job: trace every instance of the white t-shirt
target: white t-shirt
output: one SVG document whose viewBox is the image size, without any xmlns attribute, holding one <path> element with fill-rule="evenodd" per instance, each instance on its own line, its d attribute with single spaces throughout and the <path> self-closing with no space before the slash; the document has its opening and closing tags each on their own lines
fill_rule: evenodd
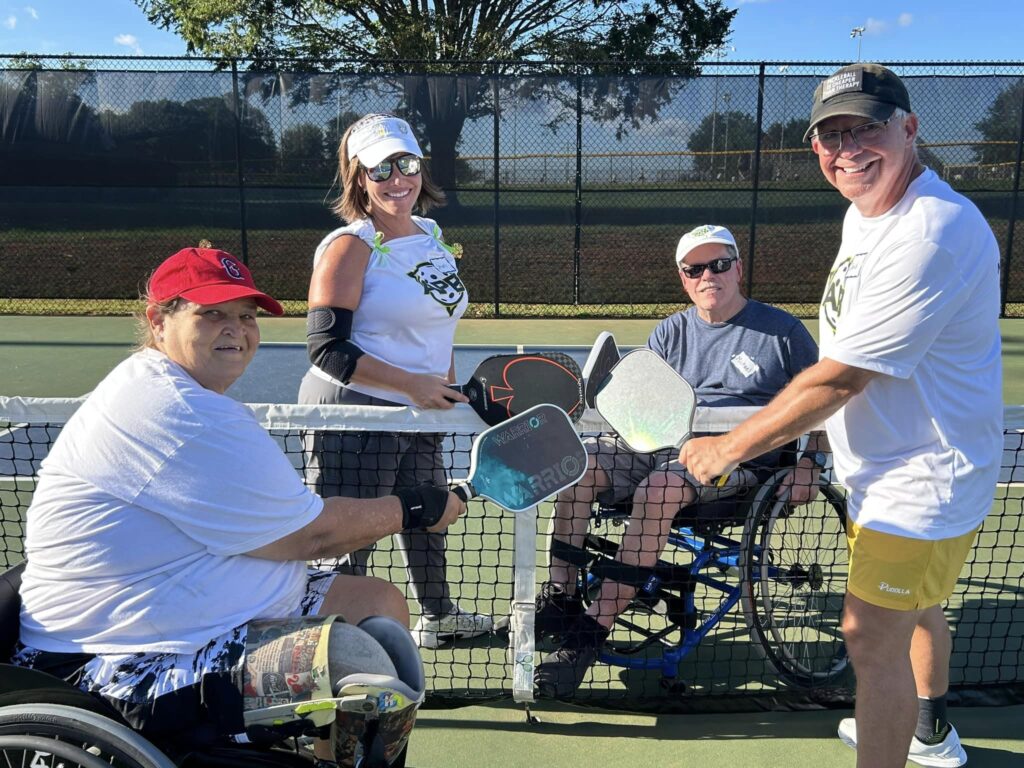
<svg viewBox="0 0 1024 768">
<path fill-rule="evenodd" d="M 242 554 L 279 539 L 315 520 L 324 502 L 305 487 L 286 457 L 245 406 L 201 386 L 176 364 L 155 350 L 144 350 L 121 363 L 102 382 L 68 422 L 41 467 L 38 486 L 27 514 L 26 554 L 28 562 L 22 585 L 21 640 L 29 646 L 47 651 L 100 653 L 151 652 L 193 653 L 215 637 L 254 618 L 287 615 L 297 609 L 305 588 L 306 567 L 304 562 L 278 562 Z"/>
<path fill-rule="evenodd" d="M 391 365 L 409 372 L 447 377 L 449 372 L 456 324 L 468 305 L 467 292 L 459 276 L 455 259 L 443 246 L 441 230 L 433 220 L 413 216 L 413 221 L 424 233 L 379 242 L 371 220 L 361 220 L 333 231 L 325 237 L 315 251 L 314 267 L 331 242 L 343 235 L 357 235 L 372 249 L 364 277 L 360 302 L 353 315 L 351 341 L 366 353 Z M 314 366 L 314 372 L 326 379 L 361 393 L 408 405 L 415 404 L 403 393 L 359 383 L 342 384 Z"/>
<path fill-rule="evenodd" d="M 838 479 L 850 489 L 850 517 L 862 527 L 908 537 L 932 540 L 959 536 L 977 527 L 991 508 L 1002 452 L 1002 385 L 999 316 L 999 252 L 993 233 L 976 207 L 928 169 L 911 183 L 904 197 L 887 213 L 867 219 L 851 204 L 844 221 L 842 245 L 831 272 L 820 309 L 820 357 L 885 374 L 872 382 L 826 422 Z"/>
</svg>

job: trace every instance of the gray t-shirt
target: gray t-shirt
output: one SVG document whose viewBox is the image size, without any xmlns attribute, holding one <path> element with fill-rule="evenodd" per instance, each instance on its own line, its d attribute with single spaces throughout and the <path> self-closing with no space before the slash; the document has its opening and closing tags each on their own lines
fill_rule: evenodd
<svg viewBox="0 0 1024 768">
<path fill-rule="evenodd" d="M 761 406 L 766 404 L 800 372 L 819 360 L 817 345 L 801 322 L 787 312 L 749 299 L 743 309 L 727 322 L 715 324 L 706 322 L 699 317 L 695 308 L 674 314 L 659 323 L 648 340 L 648 347 L 663 358 L 693 386 L 699 405 L 708 407 Z M 778 464 L 777 451 L 749 462 L 755 464 Z"/>
</svg>

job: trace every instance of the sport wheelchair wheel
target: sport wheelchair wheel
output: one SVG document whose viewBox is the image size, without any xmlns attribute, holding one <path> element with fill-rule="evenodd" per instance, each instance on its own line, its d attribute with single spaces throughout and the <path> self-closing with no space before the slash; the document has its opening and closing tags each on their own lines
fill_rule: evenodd
<svg viewBox="0 0 1024 768">
<path fill-rule="evenodd" d="M 174 763 L 142 736 L 122 724 L 87 710 L 62 705 L 42 704 L 25 704 L 0 708 L 0 765 L 39 768 L 100 768 L 174 768 Z"/>
<path fill-rule="evenodd" d="M 754 645 L 784 682 L 799 687 L 815 687 L 831 684 L 845 674 L 849 663 L 841 632 L 841 620 L 848 568 L 847 548 L 845 534 L 845 492 L 822 480 L 817 499 L 803 506 L 792 506 L 774 497 L 779 481 L 786 473 L 780 472 L 764 485 L 753 504 L 743 532 L 740 559 L 742 608 Z"/>
</svg>

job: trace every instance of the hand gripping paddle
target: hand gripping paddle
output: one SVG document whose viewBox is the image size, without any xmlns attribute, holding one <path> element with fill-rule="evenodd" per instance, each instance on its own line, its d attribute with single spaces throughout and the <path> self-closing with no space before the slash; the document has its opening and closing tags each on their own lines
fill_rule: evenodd
<svg viewBox="0 0 1024 768">
<path fill-rule="evenodd" d="M 585 363 L 582 373 L 584 383 L 585 405 L 590 408 L 594 408 L 594 396 L 608 374 L 621 357 L 613 335 L 609 331 L 604 331 L 599 334 Z"/>
<path fill-rule="evenodd" d="M 464 501 L 479 495 L 512 512 L 521 512 L 535 506 L 545 499 L 576 483 L 582 478 L 587 466 L 586 450 L 567 415 L 559 407 L 541 403 L 481 433 L 473 443 L 469 476 L 466 482 L 454 487 L 453 491 Z"/>
<path fill-rule="evenodd" d="M 595 408 L 632 451 L 639 453 L 649 453 L 668 448 L 679 449 L 692 435 L 692 427 L 696 405 L 696 396 L 691 386 L 664 360 L 649 349 L 637 349 L 626 354 L 612 369 L 595 395 Z M 716 481 L 718 488 L 725 484 L 727 474 Z"/>
<path fill-rule="evenodd" d="M 563 409 L 575 423 L 581 418 L 584 411 L 582 377 L 578 364 L 568 355 L 556 351 L 520 354 L 505 354 L 488 357 L 479 364 L 466 384 L 450 387 L 469 397 L 469 404 L 487 425 L 497 425 L 541 403 L 551 404 Z"/>
</svg>

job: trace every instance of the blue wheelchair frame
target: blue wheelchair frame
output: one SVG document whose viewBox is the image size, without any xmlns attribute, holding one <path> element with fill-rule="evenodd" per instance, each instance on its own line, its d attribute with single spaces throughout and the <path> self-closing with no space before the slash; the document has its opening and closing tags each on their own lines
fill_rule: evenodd
<svg viewBox="0 0 1024 768">
<path fill-rule="evenodd" d="M 821 564 L 784 566 L 785 553 L 767 552 L 761 535 L 767 525 L 774 526 L 801 512 L 801 508 L 777 501 L 773 493 L 785 471 L 781 471 L 761 485 L 752 498 L 733 502 L 731 513 L 722 515 L 721 501 L 685 507 L 686 523 L 672 526 L 667 546 L 692 554 L 692 560 L 684 565 L 660 560 L 652 569 L 630 568 L 614 562 L 616 543 L 591 530 L 580 552 L 559 552 L 580 568 L 579 589 L 587 602 L 605 577 L 639 587 L 632 607 L 616 618 L 616 626 L 629 629 L 631 645 L 606 644 L 598 657 L 604 663 L 629 669 L 659 671 L 663 688 L 686 688 L 678 679 L 680 663 L 743 601 L 745 620 L 758 650 L 784 683 L 801 688 L 830 683 L 846 673 L 848 662 L 844 645 L 838 639 L 821 669 L 808 669 L 797 659 L 787 657 L 788 650 L 772 636 L 772 616 L 760 617 L 761 612 L 771 613 L 758 596 L 763 579 L 793 589 L 806 588 L 813 593 L 826 585 Z M 845 493 L 821 478 L 819 501 L 836 516 L 833 526 L 841 531 L 845 521 Z M 630 513 L 631 502 L 608 506 L 599 505 L 593 520 L 596 528 L 608 523 L 621 526 Z M 630 619 L 630 610 L 651 612 L 658 601 L 665 601 L 666 626 L 655 631 Z M 721 601 L 701 619 L 695 591 L 698 584 L 721 594 Z M 642 657 L 641 653 L 658 642 L 662 646 L 660 654 Z M 727 527 L 743 526 L 743 535 L 738 539 L 725 533 Z M 723 578 L 728 571 L 740 575 L 734 582 Z M 840 559 L 845 553 L 845 541 L 838 542 Z M 839 614 L 828 618 L 838 628 Z M 678 630 L 678 642 L 667 640 Z M 631 570 L 631 577 L 620 577 Z"/>
</svg>

